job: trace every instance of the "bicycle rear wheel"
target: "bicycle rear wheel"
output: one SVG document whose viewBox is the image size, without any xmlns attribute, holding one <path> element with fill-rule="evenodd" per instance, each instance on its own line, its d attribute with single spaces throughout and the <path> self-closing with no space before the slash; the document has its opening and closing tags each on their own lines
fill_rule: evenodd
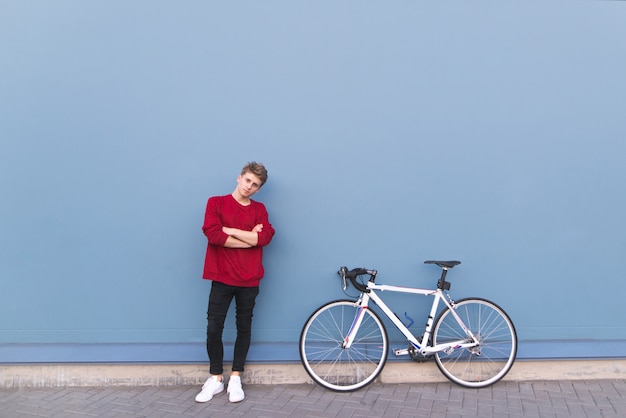
<svg viewBox="0 0 626 418">
<path fill-rule="evenodd" d="M 450 353 L 440 352 L 435 354 L 436 363 L 441 372 L 450 380 L 462 386 L 477 388 L 484 387 L 494 384 L 505 376 L 513 365 L 517 350 L 517 337 L 513 323 L 503 309 L 494 303 L 484 299 L 476 298 L 468 298 L 456 302 L 454 309 L 460 318 L 478 340 L 479 344 L 475 347 L 463 349 L 453 349 Z M 468 337 L 447 307 L 437 318 L 433 331 L 433 341 L 435 345 L 455 341 L 463 340 Z"/>
<path fill-rule="evenodd" d="M 329 389 L 337 391 L 352 391 L 363 387 L 375 380 L 386 363 L 388 352 L 388 339 L 386 331 L 382 322 L 376 313 L 369 309 L 361 309 L 355 302 L 347 300 L 341 300 L 328 303 L 314 312 L 306 322 L 301 333 L 299 346 L 302 363 L 309 376 L 317 383 Z M 358 314 L 363 314 L 363 319 L 350 348 L 344 349 L 342 345 L 353 325 Z"/>
</svg>

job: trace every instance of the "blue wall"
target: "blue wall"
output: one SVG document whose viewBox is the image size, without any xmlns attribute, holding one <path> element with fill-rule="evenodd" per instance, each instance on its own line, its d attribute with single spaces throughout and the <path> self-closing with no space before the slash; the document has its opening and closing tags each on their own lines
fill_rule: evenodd
<svg viewBox="0 0 626 418">
<path fill-rule="evenodd" d="M 381 283 L 433 286 L 439 271 L 421 263 L 428 258 L 459 259 L 464 263 L 450 273 L 453 297 L 482 296 L 495 300 L 508 311 L 517 326 L 523 357 L 588 357 L 626 354 L 624 255 L 626 248 L 626 197 L 624 193 L 626 133 L 623 105 L 626 89 L 626 3 L 589 1 L 366 2 L 46 1 L 1 0 L 0 5 L 0 361 L 205 360 L 203 344 L 209 283 L 200 279 L 206 241 L 200 230 L 207 197 L 232 192 L 239 169 L 249 159 L 266 163 L 271 179 L 256 197 L 267 205 L 277 234 L 266 252 L 266 275 L 257 304 L 252 362 L 297 359 L 296 341 L 308 314 L 323 302 L 343 296 L 335 271 L 342 265 L 378 268 Z M 392 297 L 399 313 L 418 319 L 425 312 L 424 301 Z M 232 320 L 225 337 L 235 339 Z M 133 346 L 146 355 L 135 357 Z"/>
</svg>

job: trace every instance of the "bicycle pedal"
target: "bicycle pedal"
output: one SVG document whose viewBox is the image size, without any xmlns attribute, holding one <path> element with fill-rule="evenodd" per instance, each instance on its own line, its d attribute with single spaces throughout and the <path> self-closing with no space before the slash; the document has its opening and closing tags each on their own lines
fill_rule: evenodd
<svg viewBox="0 0 626 418">
<path fill-rule="evenodd" d="M 409 350 L 407 349 L 394 349 L 393 351 L 395 356 L 409 355 Z"/>
</svg>

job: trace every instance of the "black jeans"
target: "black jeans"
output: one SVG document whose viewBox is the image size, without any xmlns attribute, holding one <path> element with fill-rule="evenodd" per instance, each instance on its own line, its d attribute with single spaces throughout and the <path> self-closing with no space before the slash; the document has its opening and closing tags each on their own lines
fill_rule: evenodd
<svg viewBox="0 0 626 418">
<path fill-rule="evenodd" d="M 210 363 L 210 374 L 215 375 L 223 375 L 223 361 L 224 351 L 222 337 L 224 325 L 228 310 L 233 298 L 235 298 L 236 306 L 236 316 L 237 336 L 234 348 L 233 371 L 243 372 L 251 340 L 251 331 L 253 312 L 256 298 L 259 292 L 259 287 L 236 287 L 213 281 L 210 294 L 207 315 L 207 351 Z"/>
</svg>

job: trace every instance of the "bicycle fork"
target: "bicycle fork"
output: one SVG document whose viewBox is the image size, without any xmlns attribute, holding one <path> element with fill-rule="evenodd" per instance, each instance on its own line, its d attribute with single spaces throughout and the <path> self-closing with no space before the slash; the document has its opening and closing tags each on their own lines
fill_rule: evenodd
<svg viewBox="0 0 626 418">
<path fill-rule="evenodd" d="M 368 309 L 369 301 L 369 297 L 367 294 L 363 294 L 357 302 L 359 306 L 352 324 L 349 330 L 342 343 L 342 348 L 346 349 L 350 348 L 356 336 L 356 333 L 360 327 L 362 322 L 365 310 Z"/>
</svg>

